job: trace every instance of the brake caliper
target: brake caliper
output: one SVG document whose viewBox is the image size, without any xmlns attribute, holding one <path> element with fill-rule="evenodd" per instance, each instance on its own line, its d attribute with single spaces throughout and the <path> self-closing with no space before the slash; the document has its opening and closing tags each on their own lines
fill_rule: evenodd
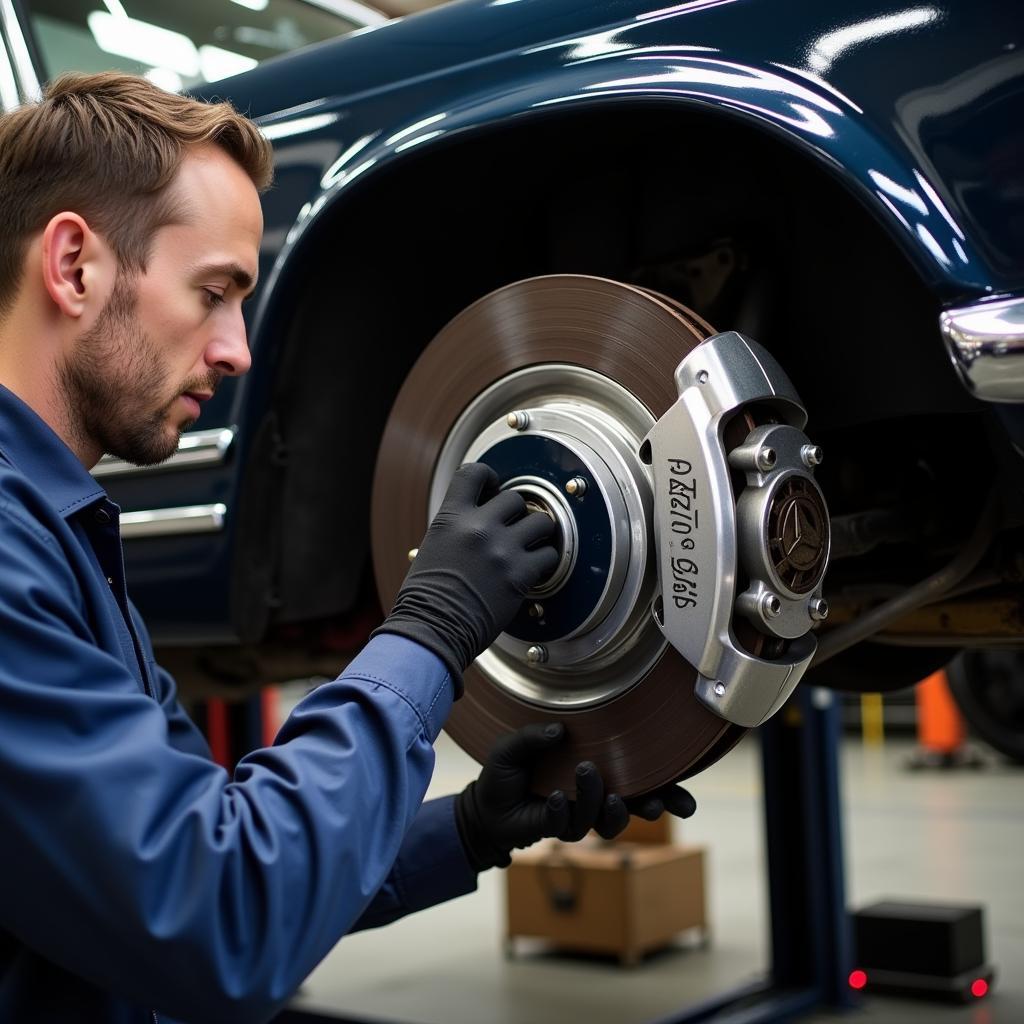
<svg viewBox="0 0 1024 1024">
<path fill-rule="evenodd" d="M 810 629 L 828 614 L 821 590 L 829 553 L 829 518 L 824 498 L 812 475 L 822 453 L 803 433 L 807 415 L 787 375 L 767 351 L 740 333 L 728 332 L 710 337 L 686 356 L 674 372 L 679 398 L 648 433 L 640 456 L 652 466 L 655 486 L 655 538 L 660 590 L 653 607 L 654 618 L 667 639 L 697 671 L 696 693 L 700 700 L 723 719 L 748 728 L 762 723 L 783 705 L 809 664 L 818 645 Z M 729 451 L 725 436 L 734 433 L 738 416 L 747 424 L 746 438 Z"/>
</svg>

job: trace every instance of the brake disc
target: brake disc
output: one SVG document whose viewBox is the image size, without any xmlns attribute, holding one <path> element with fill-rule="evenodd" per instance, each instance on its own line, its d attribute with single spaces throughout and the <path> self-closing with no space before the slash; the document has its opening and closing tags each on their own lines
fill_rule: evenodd
<svg viewBox="0 0 1024 1024">
<path fill-rule="evenodd" d="M 518 282 L 481 299 L 450 322 L 423 352 L 396 398 L 379 451 L 372 503 L 372 546 L 378 590 L 385 608 L 392 604 L 420 540 L 459 464 L 481 460 L 557 524 L 559 567 L 528 599 L 513 623 L 465 674 L 466 693 L 456 705 L 445 728 L 472 757 L 483 761 L 497 737 L 532 721 L 561 720 L 568 739 L 540 768 L 537 789 L 573 788 L 573 766 L 586 758 L 599 765 L 608 787 L 627 797 L 707 768 L 785 700 L 813 653 L 812 620 L 825 614 L 819 593 L 828 551 L 827 512 L 810 470 L 820 455 L 802 433 L 804 413 L 786 376 L 766 352 L 738 333 L 719 334 L 685 307 L 653 292 L 596 277 L 556 276 Z"/>
</svg>

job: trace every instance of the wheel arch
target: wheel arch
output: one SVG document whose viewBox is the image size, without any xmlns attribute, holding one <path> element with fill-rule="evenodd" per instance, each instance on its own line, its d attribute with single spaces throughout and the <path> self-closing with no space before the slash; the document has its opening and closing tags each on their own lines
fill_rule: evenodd
<svg viewBox="0 0 1024 1024">
<path fill-rule="evenodd" d="M 240 396 L 239 420 L 252 438 L 273 414 L 286 421 L 285 442 L 292 452 L 282 489 L 284 506 L 275 522 L 245 527 L 267 496 L 271 446 L 248 445 L 236 569 L 235 624 L 244 638 L 261 636 L 274 606 L 284 621 L 318 618 L 344 611 L 356 601 L 367 560 L 369 491 L 376 448 L 390 404 L 409 366 L 434 334 L 467 303 L 518 277 L 556 271 L 616 276 L 618 255 L 637 247 L 629 226 L 612 217 L 593 225 L 594 247 L 566 253 L 565 240 L 586 226 L 588 189 L 605 211 L 622 208 L 639 168 L 633 160 L 657 152 L 659 131 L 672 138 L 673 163 L 710 185 L 739 171 L 749 180 L 756 169 L 737 167 L 715 146 L 729 138 L 732 158 L 751 151 L 773 162 L 771 176 L 781 182 L 780 165 L 794 174 L 784 182 L 792 206 L 805 186 L 843 207 L 843 224 L 856 219 L 908 294 L 913 329 L 902 334 L 915 339 L 937 384 L 937 404 L 965 404 L 940 348 L 935 318 L 942 296 L 982 287 L 984 267 L 967 251 L 966 270 L 957 279 L 877 183 L 851 173 L 837 154 L 859 148 L 859 167 L 884 166 L 888 183 L 915 182 L 913 166 L 900 162 L 832 99 L 820 115 L 836 120 L 832 135 L 813 138 L 766 106 L 732 98 L 648 89 L 585 99 L 546 97 L 512 115 L 501 106 L 490 120 L 478 108 L 422 126 L 406 135 L 382 132 L 335 171 L 340 177 L 305 207 L 271 273 L 252 331 L 261 364 Z M 532 208 L 547 227 L 532 249 L 522 243 L 522 219 Z M 617 139 L 615 158 L 598 167 L 600 132 Z M 260 536 L 267 529 L 292 536 L 291 544 L 266 544 Z M 256 604 L 249 580 L 277 580 Z M 947 243 L 956 225 L 935 207 L 930 221 L 947 226 Z M 247 571 L 244 564 L 272 557 L 280 564 Z M 662 167 L 659 188 L 671 191 L 670 171 Z M 563 217 L 565 197 L 577 201 L 573 217 Z M 615 181 L 623 195 L 602 193 L 602 184 Z M 690 159 L 678 140 L 693 132 Z M 658 198 L 653 195 L 646 217 L 652 221 Z M 493 170 L 499 155 L 514 162 Z"/>
<path fill-rule="evenodd" d="M 514 124 L 588 114 L 599 108 L 665 106 L 667 116 L 681 111 L 730 121 L 737 132 L 766 133 L 836 180 L 860 202 L 899 245 L 928 286 L 950 300 L 992 291 L 992 275 L 944 199 L 942 182 L 929 180 L 909 148 L 895 147 L 883 133 L 875 131 L 861 108 L 820 78 L 784 65 L 756 64 L 681 54 L 647 63 L 641 75 L 627 61 L 601 63 L 599 72 L 584 64 L 547 73 L 536 82 L 528 78 L 462 99 L 454 109 L 426 107 L 403 119 L 358 135 L 323 173 L 319 191 L 302 207 L 275 261 L 254 325 L 254 334 L 279 300 L 278 291 L 290 292 L 290 276 L 349 201 L 361 200 L 396 166 L 406 171 L 451 144 L 472 144 Z"/>
</svg>

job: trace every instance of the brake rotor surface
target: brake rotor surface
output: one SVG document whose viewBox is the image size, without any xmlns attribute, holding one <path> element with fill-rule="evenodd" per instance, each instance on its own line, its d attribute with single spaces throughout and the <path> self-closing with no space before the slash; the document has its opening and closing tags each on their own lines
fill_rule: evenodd
<svg viewBox="0 0 1024 1024">
<path fill-rule="evenodd" d="M 682 358 L 715 330 L 672 299 L 632 286 L 597 278 L 565 275 L 531 279 L 509 285 L 475 302 L 447 325 L 427 347 L 407 377 L 392 409 L 379 451 L 372 498 L 372 545 L 377 587 L 383 607 L 390 608 L 408 569 L 408 552 L 419 545 L 428 524 L 431 484 L 444 443 L 465 409 L 494 383 L 527 367 L 561 364 L 588 369 L 623 387 L 657 419 L 677 400 L 673 372 Z M 655 662 L 634 684 L 597 705 L 580 708 L 538 707 L 492 681 L 473 665 L 465 673 L 465 695 L 455 704 L 445 729 L 465 751 L 482 763 L 497 738 L 530 722 L 559 720 L 566 726 L 567 740 L 537 768 L 536 788 L 543 793 L 557 786 L 573 794 L 575 764 L 584 759 L 597 763 L 608 790 L 629 797 L 703 770 L 727 752 L 746 731 L 714 715 L 694 695 L 695 670 L 667 644 Z M 754 424 L 736 421 L 737 444 Z"/>
</svg>

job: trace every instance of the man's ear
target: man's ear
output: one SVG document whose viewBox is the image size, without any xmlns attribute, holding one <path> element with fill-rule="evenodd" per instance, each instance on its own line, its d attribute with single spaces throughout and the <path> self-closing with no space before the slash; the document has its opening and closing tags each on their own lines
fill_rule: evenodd
<svg viewBox="0 0 1024 1024">
<path fill-rule="evenodd" d="M 42 264 L 43 282 L 47 292 L 60 313 L 73 319 L 88 318 L 90 313 L 98 314 L 105 305 L 116 278 L 117 261 L 109 246 L 94 232 L 79 214 L 66 211 L 53 216 L 44 229 L 42 240 Z"/>
</svg>

